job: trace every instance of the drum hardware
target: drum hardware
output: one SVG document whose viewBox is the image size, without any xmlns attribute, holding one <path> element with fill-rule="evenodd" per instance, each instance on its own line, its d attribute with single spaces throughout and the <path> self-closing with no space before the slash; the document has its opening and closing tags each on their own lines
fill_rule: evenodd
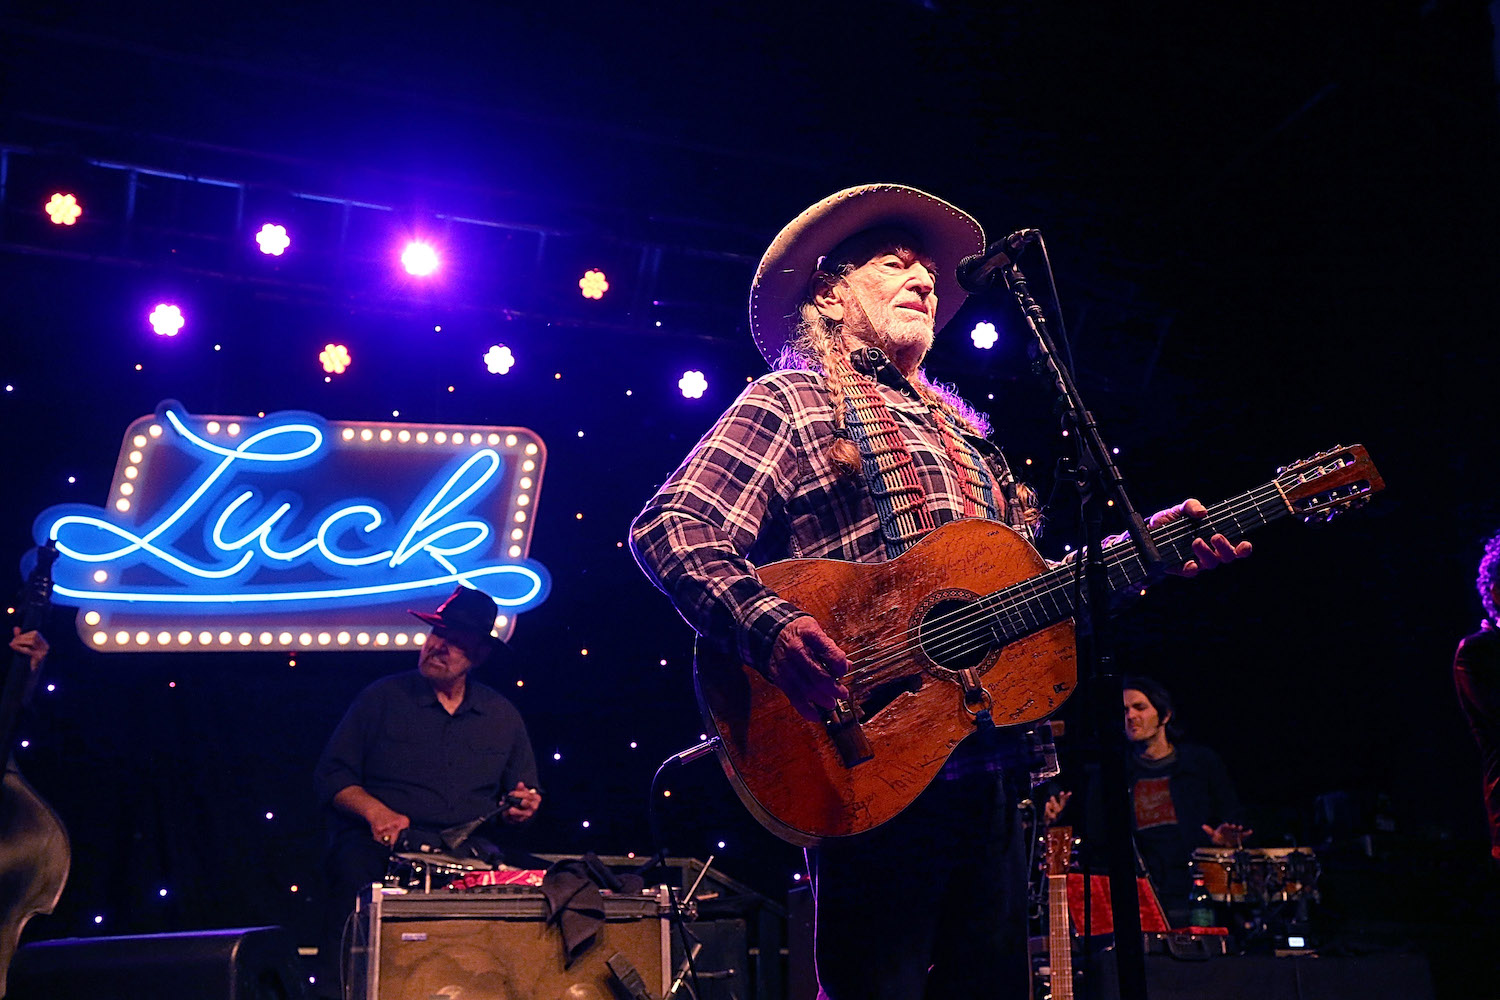
<svg viewBox="0 0 1500 1000">
<path fill-rule="evenodd" d="M 1320 900 L 1317 883 L 1322 870 L 1314 852 L 1308 848 L 1229 848 L 1207 847 L 1194 850 L 1191 865 L 1195 889 L 1206 890 L 1218 925 L 1233 929 L 1241 947 L 1256 941 L 1279 940 L 1300 934 L 1309 924 L 1309 905 Z"/>
</svg>

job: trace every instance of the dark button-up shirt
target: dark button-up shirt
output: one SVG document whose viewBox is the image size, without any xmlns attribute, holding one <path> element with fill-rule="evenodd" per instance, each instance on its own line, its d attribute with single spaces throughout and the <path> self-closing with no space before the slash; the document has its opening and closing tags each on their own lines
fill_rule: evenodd
<svg viewBox="0 0 1500 1000">
<path fill-rule="evenodd" d="M 533 750 L 523 720 L 514 705 L 492 688 L 469 678 L 464 699 L 452 716 L 439 702 L 429 683 L 413 670 L 371 683 L 355 700 L 327 744 L 314 773 L 319 802 L 327 806 L 342 788 L 358 785 L 392 809 L 409 817 L 414 827 L 436 830 L 479 818 L 493 811 L 500 799 L 520 781 L 535 787 L 537 771 Z M 339 825 L 363 827 L 363 822 L 334 809 Z"/>
</svg>

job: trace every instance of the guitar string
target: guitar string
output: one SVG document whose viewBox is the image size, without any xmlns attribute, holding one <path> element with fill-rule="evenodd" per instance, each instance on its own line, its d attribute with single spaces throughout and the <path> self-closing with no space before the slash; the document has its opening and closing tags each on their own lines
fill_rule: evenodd
<svg viewBox="0 0 1500 1000">
<path fill-rule="evenodd" d="M 988 609 L 982 606 L 983 599 L 929 622 L 929 641 L 937 643 L 967 631 L 974 623 L 992 616 L 1011 626 L 1020 626 L 1022 632 L 1035 623 L 1027 622 L 1022 605 L 1036 603 L 1074 585 L 1076 568 L 1071 565 L 1056 568 L 987 596 L 1006 595 L 1000 604 Z M 1199 533 L 1196 529 L 1210 528 L 1210 534 L 1218 532 L 1217 522 L 1227 519 L 1234 521 L 1236 530 L 1242 533 L 1247 529 L 1238 522 L 1239 515 L 1249 510 L 1259 511 L 1263 499 L 1277 496 L 1274 483 L 1210 508 L 1205 517 L 1182 524 L 1175 522 L 1160 529 L 1159 545 L 1172 544 Z M 913 647 L 909 641 L 888 651 L 884 655 L 846 673 L 845 678 L 875 672 L 889 662 L 905 659 Z M 1135 546 L 1127 541 L 1113 555 L 1106 551 L 1107 570 L 1113 570 L 1136 558 Z M 908 639 L 916 633 L 909 629 L 897 638 Z M 854 655 L 868 652 L 870 646 Z M 989 645 L 988 634 L 982 645 Z"/>
<path fill-rule="evenodd" d="M 1019 626 L 1019 634 L 1040 628 L 1033 622 L 1027 622 L 1023 605 L 1036 603 L 1074 585 L 1076 571 L 1072 566 L 1059 567 L 988 596 L 1007 595 L 1000 604 L 987 609 L 979 601 L 933 621 L 942 623 L 943 628 L 928 630 L 929 641 L 935 644 L 970 630 L 973 623 L 992 617 L 1013 628 Z M 1212 534 L 1220 530 L 1216 525 L 1227 518 L 1235 522 L 1235 529 L 1242 533 L 1247 529 L 1239 521 L 1239 516 L 1249 510 L 1259 511 L 1264 499 L 1278 497 L 1274 483 L 1208 509 L 1205 518 L 1163 527 L 1157 544 L 1173 544 L 1198 533 L 1198 529 L 1208 528 Z M 848 672 L 844 677 L 858 680 L 895 661 L 902 661 L 911 653 L 913 646 L 909 639 L 916 633 L 909 629 L 899 638 L 907 641 L 885 651 L 883 655 Z M 1136 558 L 1135 545 L 1125 542 L 1114 555 L 1106 552 L 1107 570 L 1113 570 Z M 990 637 L 987 633 L 979 648 L 990 645 Z M 1268 520 L 1261 514 L 1261 524 Z"/>
<path fill-rule="evenodd" d="M 1027 580 L 1020 581 L 978 599 L 983 601 L 1003 594 L 1010 599 L 1006 604 L 990 610 L 993 615 L 1016 610 L 1018 606 L 1072 584 L 1071 573 L 1058 574 L 1060 570 L 1073 570 L 1077 567 L 1072 563 L 1052 568 Z M 1247 526 L 1239 523 L 1239 515 L 1249 509 L 1259 511 L 1263 499 L 1273 494 L 1267 493 L 1259 500 L 1253 491 L 1209 509 L 1205 518 L 1193 521 L 1175 530 L 1166 525 L 1159 528 L 1158 544 L 1168 544 L 1177 541 L 1185 534 L 1197 534 L 1197 531 L 1184 531 L 1180 528 L 1210 528 L 1210 534 L 1221 532 L 1216 523 L 1227 518 L 1235 522 L 1233 531 L 1244 532 Z M 1107 550 L 1108 569 L 1117 568 L 1136 557 L 1133 543 L 1126 541 Z M 971 615 L 972 604 L 947 615 L 932 619 L 927 623 L 929 627 L 946 625 Z M 1055 577 L 1063 582 L 1038 591 L 1039 582 Z M 1260 523 L 1266 523 L 1264 516 L 1259 516 Z M 936 636 L 948 637 L 939 631 Z M 1024 618 L 1016 620 L 1024 625 Z"/>
<path fill-rule="evenodd" d="M 1076 567 L 1070 564 L 1051 569 L 1028 580 L 1021 581 L 927 623 L 928 645 L 935 645 L 972 631 L 975 624 L 990 618 L 1000 621 L 1007 632 L 1019 626 L 1019 635 L 1036 626 L 1027 620 L 1024 606 L 1036 604 L 1075 586 Z M 1219 522 L 1232 521 L 1236 532 L 1243 534 L 1247 527 L 1239 522 L 1240 515 L 1250 512 L 1260 513 L 1260 524 L 1269 521 L 1260 511 L 1265 500 L 1280 497 L 1276 484 L 1272 483 L 1207 509 L 1204 519 L 1180 519 L 1163 526 L 1155 540 L 1159 546 L 1174 545 L 1208 529 L 1210 533 L 1223 533 Z M 905 660 L 920 643 L 911 641 L 918 631 L 909 628 L 895 637 L 899 642 L 894 646 L 887 646 L 879 656 L 848 671 L 842 679 L 847 683 L 869 677 L 891 663 Z M 1105 553 L 1107 573 L 1126 565 L 1139 558 L 1135 545 L 1128 541 Z M 869 653 L 875 646 L 868 646 L 848 654 L 851 661 Z M 993 635 L 986 629 L 981 647 L 990 645 Z M 955 652 L 969 652 L 967 646 Z"/>
<path fill-rule="evenodd" d="M 988 609 L 990 614 L 1000 616 L 1017 610 L 1019 605 L 1051 594 L 1064 587 L 1071 586 L 1075 563 L 1052 568 L 1027 580 L 1020 581 L 962 608 L 926 622 L 931 636 L 936 639 L 952 637 L 953 631 L 941 631 L 945 626 L 974 618 L 974 605 L 1003 594 L 1009 600 Z M 1246 509 L 1245 505 L 1233 508 L 1232 502 L 1253 498 L 1253 492 L 1210 509 L 1207 516 L 1182 527 L 1214 527 L 1214 511 L 1219 511 L 1236 521 L 1235 528 L 1244 532 L 1244 526 L 1238 523 L 1238 515 Z M 1108 569 L 1114 569 L 1136 557 L 1133 544 L 1126 542 L 1107 550 Z M 1162 526 L 1158 544 L 1169 544 L 1180 539 L 1183 534 L 1197 534 Z M 1062 581 L 1038 590 L 1041 582 L 1054 579 Z M 870 647 L 853 652 L 856 657 L 869 651 Z M 1253 500 L 1248 506 L 1253 509 L 1261 505 Z M 1017 622 L 1024 626 L 1025 618 L 1017 618 Z M 985 609 L 981 608 L 981 618 Z"/>
</svg>

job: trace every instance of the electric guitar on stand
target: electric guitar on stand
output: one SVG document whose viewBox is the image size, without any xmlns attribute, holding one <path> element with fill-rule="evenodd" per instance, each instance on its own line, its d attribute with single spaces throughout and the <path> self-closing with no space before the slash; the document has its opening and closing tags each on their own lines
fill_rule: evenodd
<svg viewBox="0 0 1500 1000">
<path fill-rule="evenodd" d="M 1076 684 L 1074 615 L 1084 608 L 1080 567 L 1073 562 L 1052 568 L 1019 533 L 995 521 L 965 518 L 935 529 L 896 559 L 872 565 L 825 559 L 791 559 L 759 568 L 761 582 L 815 618 L 851 659 L 844 680 L 851 698 L 818 723 L 803 718 L 776 686 L 751 667 L 699 641 L 694 674 L 701 712 L 714 733 L 720 762 L 743 803 L 768 830 L 791 843 L 804 845 L 867 831 L 897 815 L 926 788 L 962 740 L 987 719 L 1004 728 L 1030 723 L 1056 712 Z M 1209 508 L 1203 520 L 1178 519 L 1150 533 L 1166 564 L 1180 565 L 1191 558 L 1191 540 L 1221 533 L 1232 541 L 1286 515 L 1319 521 L 1364 502 L 1385 485 L 1362 446 L 1336 447 L 1282 469 L 1271 482 Z M 1128 538 L 1104 551 L 1111 592 L 1128 591 L 1147 583 L 1148 569 Z"/>
<path fill-rule="evenodd" d="M 1054 827 L 1047 831 L 1047 852 L 1046 881 L 1048 916 L 1047 926 L 1048 932 L 1049 990 L 1047 995 L 1051 1000 L 1073 1000 L 1073 987 L 1072 948 L 1068 908 L 1067 877 L 1072 848 L 1072 827 Z"/>
</svg>

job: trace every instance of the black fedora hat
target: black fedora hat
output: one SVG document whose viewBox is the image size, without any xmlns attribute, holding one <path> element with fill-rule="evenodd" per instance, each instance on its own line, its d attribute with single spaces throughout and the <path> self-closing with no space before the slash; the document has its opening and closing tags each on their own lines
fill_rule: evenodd
<svg viewBox="0 0 1500 1000">
<path fill-rule="evenodd" d="M 435 628 L 463 632 L 481 636 L 490 641 L 493 646 L 503 649 L 504 643 L 494 634 L 497 617 L 497 607 L 493 598 L 484 592 L 459 585 L 453 592 L 432 614 L 408 609 L 411 614 Z"/>
</svg>

